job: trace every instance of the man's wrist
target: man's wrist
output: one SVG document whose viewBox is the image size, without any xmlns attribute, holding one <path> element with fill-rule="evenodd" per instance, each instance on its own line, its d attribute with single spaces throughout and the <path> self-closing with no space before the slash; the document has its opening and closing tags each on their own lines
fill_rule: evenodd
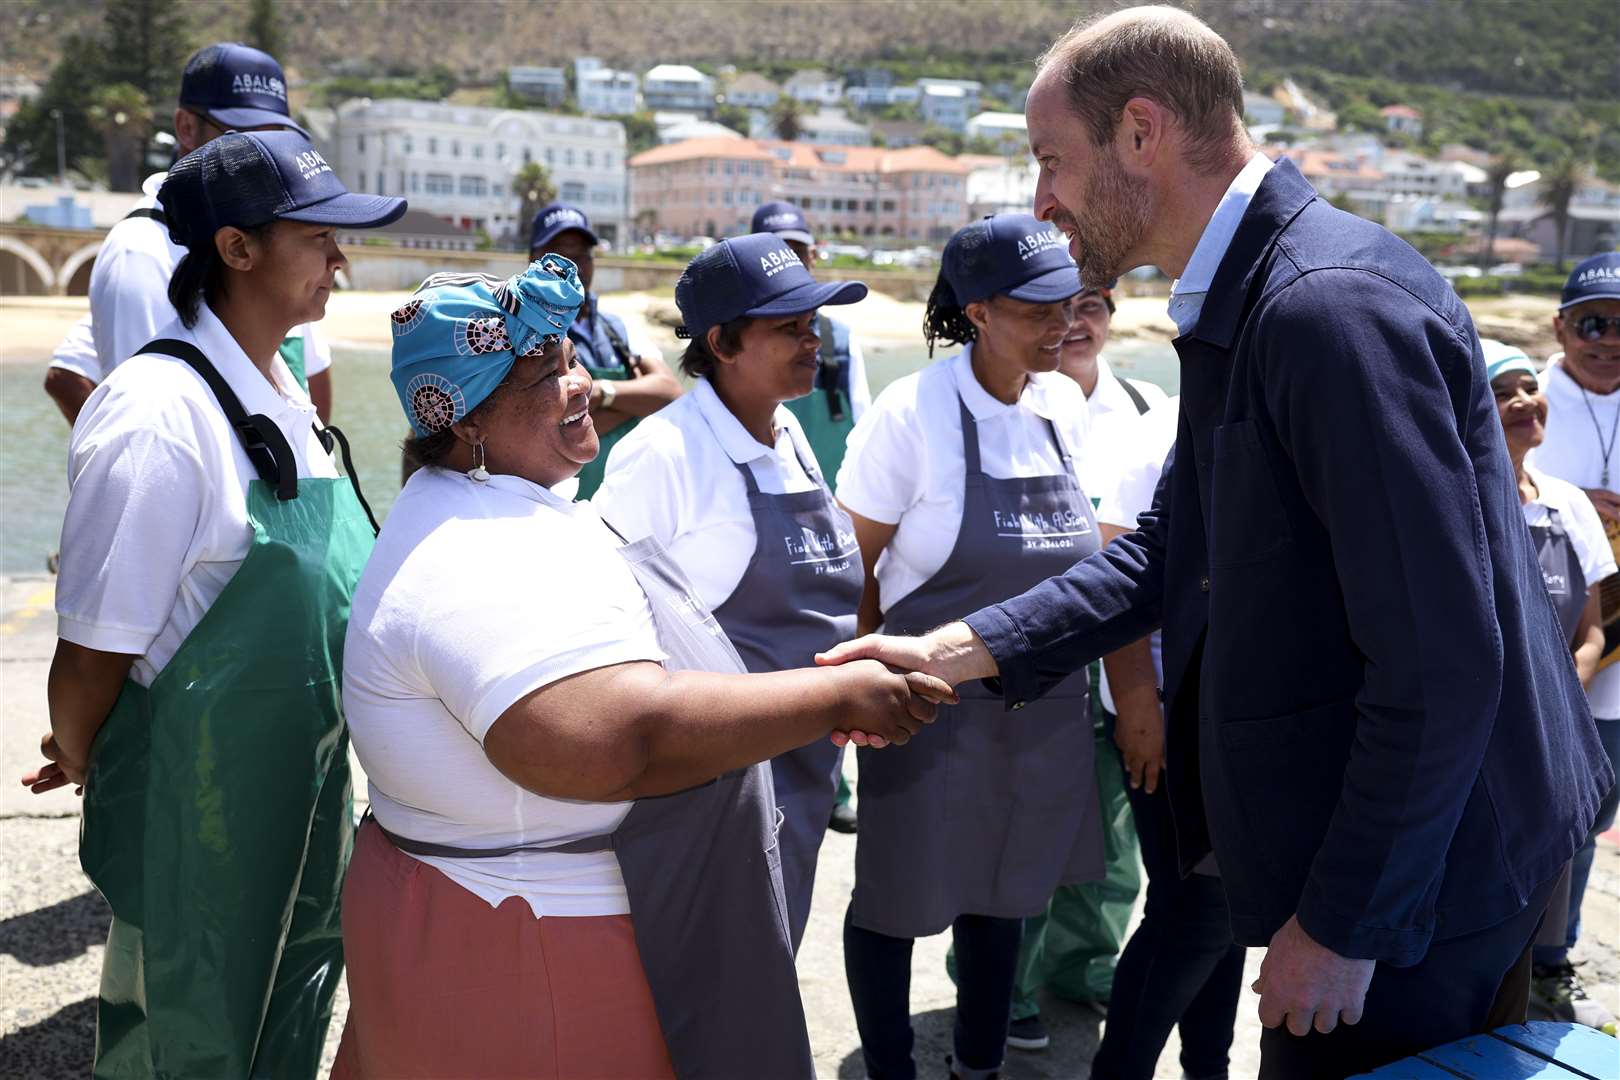
<svg viewBox="0 0 1620 1080">
<path fill-rule="evenodd" d="M 966 622 L 956 621 L 942 626 L 931 632 L 930 659 L 937 675 L 954 686 L 971 680 L 994 677 L 998 672 L 998 667 L 986 644 Z"/>
</svg>

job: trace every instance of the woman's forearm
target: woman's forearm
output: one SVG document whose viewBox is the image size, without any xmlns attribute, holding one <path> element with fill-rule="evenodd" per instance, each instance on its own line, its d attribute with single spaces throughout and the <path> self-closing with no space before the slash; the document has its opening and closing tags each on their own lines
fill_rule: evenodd
<svg viewBox="0 0 1620 1080">
<path fill-rule="evenodd" d="M 47 691 L 51 726 L 58 745 L 72 765 L 82 770 L 88 764 L 91 745 L 121 693 L 135 656 L 91 649 L 59 639 L 49 672 Z"/>
</svg>

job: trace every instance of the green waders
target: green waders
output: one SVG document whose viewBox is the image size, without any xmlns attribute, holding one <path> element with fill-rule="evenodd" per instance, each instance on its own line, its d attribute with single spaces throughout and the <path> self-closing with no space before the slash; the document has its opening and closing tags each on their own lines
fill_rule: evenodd
<svg viewBox="0 0 1620 1080">
<path fill-rule="evenodd" d="M 342 651 L 353 591 L 374 541 L 374 531 L 350 478 L 296 478 L 295 485 L 251 481 L 246 503 L 255 534 L 247 557 L 221 594 L 148 689 L 128 681 L 92 748 L 81 835 L 81 865 L 114 911 L 100 987 L 95 1078 L 314 1078 L 342 966 L 339 896 L 353 836 L 347 737 L 340 706 Z M 243 410 L 226 388 L 225 411 L 235 422 Z M 280 476 L 296 467 L 283 447 Z"/>
<path fill-rule="evenodd" d="M 295 333 L 285 338 L 278 348 L 278 353 L 288 367 L 300 387 L 307 392 L 308 384 L 306 373 L 305 346 L 306 340 L 301 326 Z"/>
<path fill-rule="evenodd" d="M 1023 1019 L 1039 1014 L 1038 992 L 1043 988 L 1066 1000 L 1106 1002 L 1110 997 L 1114 971 L 1141 883 L 1138 847 L 1119 754 L 1102 727 L 1097 671 L 1093 663 L 1091 674 L 1095 739 L 1094 770 L 1102 815 L 1106 876 L 1100 881 L 1058 888 L 1045 914 L 1024 919 L 1024 932 L 1016 971 L 1011 1020 Z M 954 954 L 947 954 L 947 969 L 955 979 Z"/>
</svg>

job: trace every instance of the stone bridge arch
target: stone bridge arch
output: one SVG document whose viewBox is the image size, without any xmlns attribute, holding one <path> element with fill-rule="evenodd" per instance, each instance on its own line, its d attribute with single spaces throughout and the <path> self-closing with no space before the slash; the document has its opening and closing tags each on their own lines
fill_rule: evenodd
<svg viewBox="0 0 1620 1080">
<path fill-rule="evenodd" d="M 0 235 L 0 251 L 14 256 L 11 260 L 0 258 L 0 294 L 12 295 L 51 294 L 56 291 L 57 275 L 50 263 L 32 246 L 22 239 L 10 236 Z M 39 286 L 37 293 L 31 288 L 22 267 L 30 268 L 38 278 Z"/>
<path fill-rule="evenodd" d="M 99 239 L 94 242 L 86 244 L 70 254 L 57 270 L 57 292 L 66 295 L 88 295 L 89 273 L 102 245 Z M 82 269 L 82 280 L 78 280 Z"/>
</svg>

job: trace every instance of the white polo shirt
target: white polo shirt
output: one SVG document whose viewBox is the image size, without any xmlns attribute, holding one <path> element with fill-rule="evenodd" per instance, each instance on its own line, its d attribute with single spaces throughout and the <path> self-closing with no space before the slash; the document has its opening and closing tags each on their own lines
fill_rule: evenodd
<svg viewBox="0 0 1620 1080">
<path fill-rule="evenodd" d="M 168 297 L 168 284 L 187 249 L 170 241 L 168 226 L 146 217 L 124 218 L 110 229 L 92 266 L 89 288 L 90 315 L 82 322 L 91 334 L 93 356 L 78 346 L 66 351 L 81 330 L 77 324 L 52 359 L 51 366 L 73 371 L 97 383 L 147 343 L 159 337 L 158 331 L 174 320 L 176 312 Z M 330 368 L 331 348 L 311 325 L 306 324 L 291 331 L 305 336 L 305 377 Z M 156 173 L 143 181 L 143 196 L 132 209 L 163 210 L 157 196 L 167 173 Z"/>
<path fill-rule="evenodd" d="M 579 672 L 631 661 L 663 661 L 648 601 L 595 510 L 517 477 L 498 474 L 481 484 L 454 470 L 427 467 L 412 475 L 394 504 L 355 593 L 345 647 L 343 701 L 353 744 L 368 777 L 372 810 L 385 829 L 413 839 L 474 849 L 557 843 L 610 833 L 630 811 L 630 802 L 599 803 L 543 797 L 512 782 L 488 760 L 482 741 L 501 714 L 528 693 Z M 527 852 L 481 860 L 419 857 L 491 905 L 520 895 L 537 917 L 625 914 L 630 909 L 617 860 L 611 851 L 582 854 Z"/>
<path fill-rule="evenodd" d="M 88 313 L 75 322 L 52 354 L 49 366 L 73 372 L 93 381 L 99 381 L 100 367 L 95 348 L 91 319 Z"/>
<path fill-rule="evenodd" d="M 603 482 L 592 501 L 604 519 L 631 540 L 654 536 L 679 564 L 705 603 L 713 610 L 732 595 L 756 549 L 756 533 L 739 464 L 750 468 L 761 491 L 773 494 L 809 491 L 818 486 L 801 465 L 794 442 L 812 464 L 815 457 L 792 412 L 778 405 L 772 418 L 778 432 L 774 447 L 760 444 L 722 402 L 707 379 L 699 379 L 687 393 L 647 418 L 611 449 Z"/>
<path fill-rule="evenodd" d="M 91 649 L 137 655 L 131 677 L 149 686 L 230 580 L 251 547 L 252 530 L 246 511 L 246 490 L 257 474 L 204 379 L 182 361 L 161 355 L 139 355 L 123 363 L 90 394 L 73 430 L 69 448 L 69 498 L 63 525 L 56 603 L 59 637 Z M 272 386 L 204 302 L 195 327 L 187 330 L 177 318 L 156 335 L 193 342 L 212 362 L 248 412 L 266 415 L 281 429 L 295 455 L 299 476 L 336 477 L 336 468 L 314 431 L 315 409 L 278 356 L 272 360 Z"/>
<path fill-rule="evenodd" d="M 955 544 L 963 512 L 965 464 L 958 395 L 977 424 L 982 469 L 993 478 L 1007 478 L 1056 475 L 1063 467 L 1046 421 L 1052 420 L 1076 463 L 1077 480 L 1085 485 L 1079 464 L 1085 455 L 1088 419 L 1084 395 L 1077 384 L 1057 371 L 1031 374 L 1017 403 L 1006 404 L 989 395 L 972 372 L 971 345 L 887 386 L 853 430 L 837 484 L 839 501 L 857 515 L 898 528 L 874 569 L 885 611 L 932 577 L 944 565 Z"/>
<path fill-rule="evenodd" d="M 1141 395 L 1150 409 L 1165 402 L 1169 397 L 1161 387 L 1145 380 L 1122 378 L 1114 372 L 1103 354 L 1097 357 L 1098 378 L 1091 394 L 1086 398 L 1088 411 L 1093 422 L 1115 415 L 1135 417 L 1143 414 L 1122 384 L 1127 383 Z"/>
<path fill-rule="evenodd" d="M 1602 396 L 1585 390 L 1569 376 L 1561 364 L 1562 354 L 1552 356 L 1539 378 L 1549 406 L 1543 444 L 1530 453 L 1527 461 L 1543 473 L 1565 481 L 1582 490 L 1602 488 L 1603 452 L 1611 446 L 1610 437 L 1620 419 L 1620 391 Z M 1620 720 L 1620 664 L 1612 664 L 1597 673 L 1587 691 L 1594 715 L 1602 720 Z M 1609 455 L 1609 490 L 1620 491 L 1620 435 Z"/>
</svg>

